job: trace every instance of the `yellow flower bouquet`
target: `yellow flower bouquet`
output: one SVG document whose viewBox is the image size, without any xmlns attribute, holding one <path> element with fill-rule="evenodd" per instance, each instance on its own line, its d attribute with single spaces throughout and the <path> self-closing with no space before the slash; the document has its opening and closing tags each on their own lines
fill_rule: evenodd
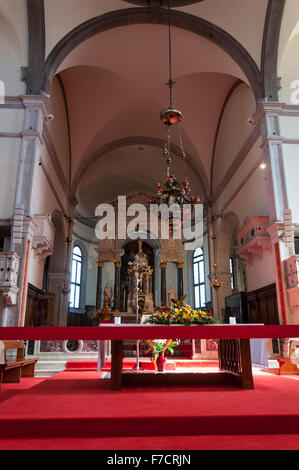
<svg viewBox="0 0 299 470">
<path fill-rule="evenodd" d="M 149 319 L 149 323 L 156 324 L 172 325 L 176 324 L 187 325 L 194 325 L 215 324 L 220 323 L 210 313 L 200 310 L 193 310 L 190 305 L 186 304 L 182 302 L 176 302 L 174 308 L 169 309 L 169 311 L 158 311 L 152 314 Z"/>
</svg>

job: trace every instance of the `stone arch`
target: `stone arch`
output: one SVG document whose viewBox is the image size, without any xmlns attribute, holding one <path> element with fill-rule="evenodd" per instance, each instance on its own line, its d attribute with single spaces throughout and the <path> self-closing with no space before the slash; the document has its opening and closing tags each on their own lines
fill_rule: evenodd
<svg viewBox="0 0 299 470">
<path fill-rule="evenodd" d="M 168 24 L 168 13 L 166 9 L 134 8 L 127 9 L 116 11 L 93 18 L 78 26 L 61 39 L 49 55 L 46 61 L 41 84 L 42 91 L 47 93 L 50 88 L 50 84 L 59 66 L 67 55 L 82 42 L 102 32 L 118 27 L 136 24 Z M 247 77 L 257 100 L 264 98 L 264 89 L 263 78 L 256 63 L 252 57 L 240 43 L 225 31 L 209 22 L 201 18 L 183 12 L 171 10 L 170 13 L 170 21 L 172 26 L 200 35 L 216 44 L 232 57 L 239 65 Z"/>
<path fill-rule="evenodd" d="M 265 97 L 272 101 L 278 101 L 278 93 L 279 87 L 277 74 L 278 72 L 278 54 L 281 28 L 283 16 L 285 8 L 286 0 L 269 0 L 268 5 L 265 24 L 263 43 L 261 65 L 262 63 L 262 75 L 264 80 L 265 92 Z"/>
<path fill-rule="evenodd" d="M 150 145 L 156 147 L 163 148 L 164 142 L 162 139 L 142 136 L 136 136 L 119 139 L 104 145 L 93 154 L 83 161 L 76 172 L 73 182 L 71 191 L 73 196 L 77 196 L 76 195 L 81 178 L 94 162 L 113 150 L 126 146 L 135 145 Z M 195 163 L 191 155 L 187 153 L 187 163 L 199 179 L 202 185 L 203 190 L 207 189 L 203 197 L 207 197 L 210 185 L 203 166 L 201 160 Z M 180 156 L 181 154 L 180 150 L 176 145 L 172 145 L 171 150 L 173 154 Z"/>
</svg>

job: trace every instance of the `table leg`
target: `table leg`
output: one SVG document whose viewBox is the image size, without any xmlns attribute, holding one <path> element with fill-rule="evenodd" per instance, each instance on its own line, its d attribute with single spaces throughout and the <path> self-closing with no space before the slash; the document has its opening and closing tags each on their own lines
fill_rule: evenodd
<svg viewBox="0 0 299 470">
<path fill-rule="evenodd" d="M 252 371 L 252 367 L 250 345 L 250 339 L 242 339 L 238 340 L 234 339 L 225 339 L 219 341 L 219 346 L 218 350 L 219 356 L 219 368 L 231 375 L 232 381 L 238 384 L 242 389 L 253 389 L 254 385 Z"/>
<path fill-rule="evenodd" d="M 110 390 L 122 390 L 122 378 L 123 356 L 123 340 L 112 340 L 111 345 L 111 369 Z"/>
<path fill-rule="evenodd" d="M 240 339 L 240 349 L 242 368 L 242 387 L 245 389 L 254 389 L 254 384 L 253 380 L 252 367 L 251 355 L 250 340 L 248 339 Z"/>
</svg>

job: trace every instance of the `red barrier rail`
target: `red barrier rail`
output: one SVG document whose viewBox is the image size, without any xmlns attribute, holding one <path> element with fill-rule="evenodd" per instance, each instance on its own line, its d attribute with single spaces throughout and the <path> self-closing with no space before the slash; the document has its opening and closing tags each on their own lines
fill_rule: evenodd
<svg viewBox="0 0 299 470">
<path fill-rule="evenodd" d="M 172 325 L 174 326 L 154 325 L 107 325 L 98 327 L 5 327 L 0 327 L 0 340 L 124 340 L 142 340 L 152 338 L 157 338 L 170 339 L 174 338 L 183 339 L 241 339 L 264 338 L 299 338 L 299 325 L 214 325 L 194 326 Z"/>
</svg>

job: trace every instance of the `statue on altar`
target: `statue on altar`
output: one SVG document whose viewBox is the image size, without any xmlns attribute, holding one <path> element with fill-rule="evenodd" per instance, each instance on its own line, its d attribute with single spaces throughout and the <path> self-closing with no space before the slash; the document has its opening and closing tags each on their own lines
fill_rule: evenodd
<svg viewBox="0 0 299 470">
<path fill-rule="evenodd" d="M 108 282 L 105 287 L 104 292 L 104 305 L 108 303 L 109 301 L 111 305 L 112 300 L 112 296 L 113 294 L 111 286 L 109 282 Z"/>
<path fill-rule="evenodd" d="M 168 307 L 173 308 L 175 307 L 175 301 L 177 296 L 176 291 L 176 290 L 172 284 L 168 291 Z"/>
</svg>

